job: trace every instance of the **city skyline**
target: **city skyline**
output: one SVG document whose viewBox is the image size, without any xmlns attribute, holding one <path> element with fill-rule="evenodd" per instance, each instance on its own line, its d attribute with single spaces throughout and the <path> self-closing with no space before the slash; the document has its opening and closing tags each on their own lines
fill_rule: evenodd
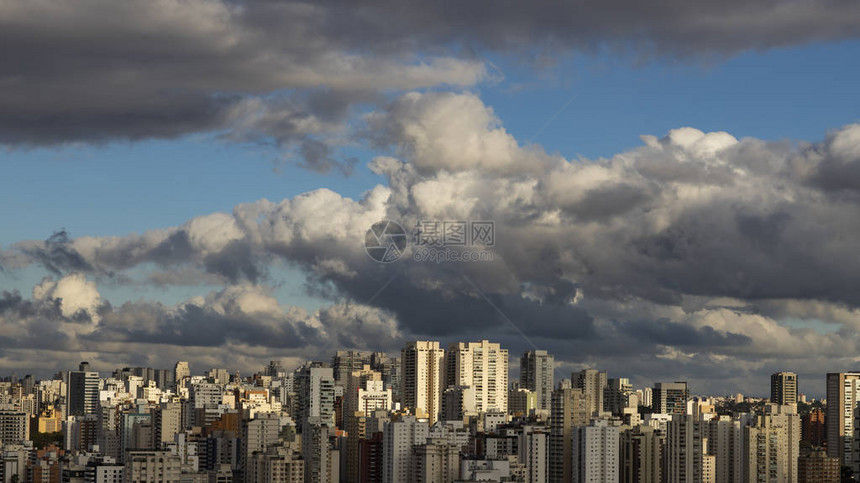
<svg viewBox="0 0 860 483">
<path fill-rule="evenodd" d="M 160 372 L 182 371 L 183 377 L 202 374 L 220 380 L 230 380 L 234 374 L 245 378 L 268 373 L 275 364 L 279 371 L 292 372 L 306 366 L 331 368 L 335 371 L 332 377 L 340 384 L 346 387 L 347 374 L 362 373 L 362 363 L 357 362 L 361 356 L 369 361 L 373 354 L 383 354 L 395 361 L 398 368 L 404 356 L 408 362 L 406 367 L 413 367 L 417 364 L 427 366 L 431 379 L 423 379 L 416 384 L 428 385 L 424 392 L 444 394 L 446 388 L 462 386 L 446 379 L 456 373 L 444 360 L 453 356 L 449 354 L 449 348 L 483 344 L 498 345 L 489 340 L 453 343 L 447 346 L 432 340 L 415 340 L 405 342 L 404 348 L 400 351 L 389 354 L 367 350 L 360 351 L 346 350 L 338 350 L 329 357 L 304 360 L 294 366 L 284 365 L 280 359 L 270 360 L 261 373 L 260 366 L 249 373 L 243 373 L 228 366 L 212 366 L 198 367 L 196 371 L 187 361 L 168 361 L 165 368 L 127 365 L 115 367 L 100 371 L 90 366 L 89 361 L 82 361 L 77 365 L 81 374 L 88 373 L 100 376 L 144 369 L 148 371 L 141 380 L 163 381 L 163 375 L 155 376 Z M 722 393 L 710 391 L 706 388 L 686 389 L 687 397 L 723 397 L 734 398 L 739 394 L 746 398 L 769 399 L 779 405 L 786 400 L 774 399 L 775 390 L 774 379 L 788 374 L 793 375 L 793 393 L 795 397 L 795 404 L 800 401 L 800 396 L 804 396 L 808 401 L 824 400 L 825 394 L 814 394 L 803 391 L 795 373 L 783 371 L 772 374 L 760 392 L 747 393 Z M 537 351 L 539 357 L 547 357 L 551 360 L 555 357 L 543 349 L 530 350 L 520 355 L 507 353 L 507 349 L 501 348 L 508 360 L 508 364 L 506 392 L 521 388 L 535 393 L 535 404 L 537 409 L 550 409 L 541 407 L 539 396 L 540 392 L 533 389 L 522 383 L 521 370 L 517 370 L 517 364 L 511 362 L 531 357 L 533 361 Z M 604 378 L 597 385 L 603 388 L 607 388 L 607 381 L 630 380 L 623 374 L 609 374 L 599 367 L 590 367 L 568 373 L 561 372 L 557 368 L 548 375 L 551 391 L 556 389 L 559 382 L 566 379 L 571 380 L 576 388 L 577 378 L 587 378 L 587 373 Z M 31 378 L 34 383 L 40 380 L 50 380 L 61 373 L 76 372 L 75 368 L 58 368 L 46 376 L 31 373 L 21 374 L 0 374 L 0 381 L 16 382 Z M 679 378 L 671 374 L 666 374 L 659 378 L 630 385 L 640 389 L 656 389 L 662 384 L 675 385 Z M 423 362 L 416 362 L 415 355 L 406 356 L 415 350 L 415 343 L 422 351 L 434 350 L 443 357 L 432 364 L 428 359 L 417 359 Z M 339 369 L 344 373 L 343 380 L 338 379 L 337 373 L 339 364 L 338 359 L 349 353 L 349 361 Z M 433 411 L 427 412 L 422 404 L 412 402 L 420 415 L 433 414 Z M 435 412 L 440 412 L 444 404 L 441 400 L 430 404 L 435 407 Z M 602 399 L 605 395 L 602 389 L 591 394 L 600 394 L 600 401 L 594 404 L 602 406 L 605 404 Z M 415 401 L 415 396 L 406 396 L 406 401 Z M 834 373 L 821 375 L 825 381 Z M 407 387 L 401 388 L 409 393 L 416 391 Z M 212 376 L 216 371 L 223 372 L 223 376 Z M 182 369 L 170 369 L 178 364 L 182 364 Z M 416 369 L 407 369 L 406 373 L 412 373 Z M 431 370 L 431 364 L 439 366 Z M 435 416 L 429 416 L 430 421 L 434 420 Z M 585 388 L 586 382 L 579 382 Z M 849 370 L 848 374 L 857 374 Z M 164 384 L 160 381 L 159 388 Z M 680 383 L 689 386 L 687 382 Z M 643 405 L 650 407 L 651 403 Z"/>
<path fill-rule="evenodd" d="M 191 369 L 187 361 L 177 361 L 172 368 L 124 367 L 103 378 L 86 362 L 49 380 L 0 381 L 0 435 L 4 458 L 0 462 L 0 481 L 41 481 L 170 483 L 201 481 L 261 483 L 534 481 L 713 482 L 757 481 L 763 479 L 820 483 L 840 481 L 840 464 L 846 474 L 857 473 L 855 452 L 856 423 L 847 407 L 856 405 L 858 373 L 827 374 L 828 400 L 826 420 L 821 401 L 792 401 L 797 381 L 793 373 L 782 372 L 771 375 L 776 402 L 737 395 L 715 397 L 691 395 L 685 382 L 656 382 L 652 388 L 635 389 L 626 378 L 609 378 L 606 372 L 593 369 L 579 371 L 554 383 L 547 351 L 526 351 L 522 363 L 531 374 L 523 379 L 539 391 L 537 380 L 552 386 L 550 408 L 540 407 L 538 393 L 515 383 L 504 389 L 510 354 L 496 343 L 483 340 L 450 344 L 446 351 L 435 341 L 411 341 L 403 346 L 401 360 L 376 352 L 338 350 L 329 362 L 309 362 L 291 370 L 275 359 L 248 377 L 215 367 L 202 374 Z"/>
<path fill-rule="evenodd" d="M 14 0 L 0 4 L 0 41 L 9 57 L 0 66 L 0 156 L 3 167 L 0 209 L 0 375 L 47 375 L 85 360 L 100 371 L 185 359 L 194 367 L 225 367 L 247 373 L 276 358 L 291 367 L 344 350 L 371 350 L 394 354 L 409 340 L 459 341 L 491 339 L 515 355 L 540 348 L 554 355 L 555 370 L 568 375 L 590 367 L 641 385 L 678 379 L 720 394 L 767 394 L 770 374 L 791 370 L 807 395 L 824 396 L 826 375 L 860 369 L 860 302 L 852 289 L 859 283 L 860 99 L 856 94 L 860 49 L 860 6 L 843 2 L 732 2 L 713 7 L 681 2 L 590 4 L 455 2 L 282 2 L 247 0 L 85 0 L 69 5 Z M 375 233 L 380 221 L 405 232 Z"/>
</svg>

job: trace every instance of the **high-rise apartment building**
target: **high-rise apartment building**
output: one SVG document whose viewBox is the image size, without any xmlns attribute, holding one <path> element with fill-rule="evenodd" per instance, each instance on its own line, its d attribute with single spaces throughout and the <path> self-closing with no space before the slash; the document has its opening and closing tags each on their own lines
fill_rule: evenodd
<svg viewBox="0 0 860 483">
<path fill-rule="evenodd" d="M 271 377 L 274 379 L 280 379 L 286 376 L 287 372 L 283 364 L 280 360 L 271 360 L 264 370 L 264 375 Z"/>
<path fill-rule="evenodd" d="M 332 358 L 332 366 L 335 383 L 344 387 L 348 384 L 348 378 L 353 372 L 362 370 L 365 365 L 371 365 L 371 352 L 347 350 L 349 351 L 337 351 Z"/>
<path fill-rule="evenodd" d="M 185 387 L 185 383 L 191 378 L 191 369 L 186 361 L 178 361 L 173 369 L 173 381 L 177 389 L 181 387 Z"/>
<path fill-rule="evenodd" d="M 816 449 L 798 458 L 798 483 L 839 483 L 841 480 L 841 466 L 838 458 L 829 457 L 824 450 Z"/>
<path fill-rule="evenodd" d="M 553 391 L 551 408 L 548 463 L 548 476 L 551 483 L 570 482 L 572 477 L 571 460 L 571 446 L 574 426 L 586 426 L 590 420 L 589 405 L 582 389 L 572 388 L 569 380 L 564 380 L 558 383 L 558 388 Z"/>
<path fill-rule="evenodd" d="M 607 373 L 604 371 L 599 371 L 592 369 L 586 369 L 579 372 L 573 373 L 571 381 L 573 387 L 582 389 L 588 404 L 588 410 L 589 416 L 604 410 L 604 394 L 607 383 Z"/>
<path fill-rule="evenodd" d="M 125 481 L 139 483 L 179 483 L 181 480 L 181 458 L 166 451 L 131 451 L 128 455 L 125 461 Z"/>
<path fill-rule="evenodd" d="M 230 383 L 230 375 L 226 368 L 213 368 L 208 371 L 207 376 L 209 380 L 213 383 L 220 385 L 224 385 Z"/>
<path fill-rule="evenodd" d="M 358 479 L 358 483 L 375 483 L 383 480 L 384 470 L 384 459 L 383 436 L 383 432 L 376 432 L 359 442 L 359 450 Z"/>
<path fill-rule="evenodd" d="M 639 400 L 633 391 L 633 387 L 628 378 L 611 378 L 607 380 L 607 385 L 604 391 L 604 397 L 603 410 L 619 417 L 625 408 L 628 408 L 628 404 L 634 404 L 638 406 Z M 639 409 L 635 407 L 632 409 Z"/>
<path fill-rule="evenodd" d="M 335 425 L 334 416 L 335 386 L 332 367 L 324 367 L 321 363 L 313 362 L 296 369 L 295 380 L 298 402 L 295 418 L 297 429 L 303 428 L 305 422 L 311 418 L 318 418 L 321 423 L 331 426 Z"/>
<path fill-rule="evenodd" d="M 554 386 L 554 356 L 543 350 L 532 350 L 524 353 L 520 360 L 520 387 L 537 393 L 537 409 L 544 410 L 551 410 L 552 393 Z"/>
<path fill-rule="evenodd" d="M 860 474 L 860 431 L 855 414 L 860 400 L 860 372 L 851 372 L 849 373 L 828 373 L 826 377 L 826 392 L 827 402 L 826 415 L 827 451 L 829 456 L 839 458 L 843 466 L 850 466 L 855 474 Z"/>
<path fill-rule="evenodd" d="M 18 444 L 25 440 L 29 440 L 30 426 L 30 417 L 26 412 L 13 410 L 0 410 L 0 443 L 9 445 Z"/>
<path fill-rule="evenodd" d="M 671 420 L 667 424 L 665 480 L 668 483 L 703 483 L 704 459 L 707 441 L 707 426 L 708 422 L 692 415 L 678 414 L 673 414 Z M 654 393 L 656 401 L 658 391 L 656 387 Z"/>
<path fill-rule="evenodd" d="M 468 415 L 477 415 L 475 392 L 475 388 L 471 386 L 452 386 L 444 389 L 442 399 L 441 421 L 448 421 L 461 420 Z"/>
<path fill-rule="evenodd" d="M 510 389 L 508 397 L 508 408 L 511 415 L 523 417 L 529 416 L 534 410 L 538 409 L 537 397 L 537 393 L 528 389 L 522 388 L 518 388 L 516 389 Z M 550 411 L 551 409 L 551 398 L 550 400 Z"/>
<path fill-rule="evenodd" d="M 394 402 L 400 402 L 401 395 L 401 371 L 402 369 L 399 357 L 393 357 L 381 352 L 376 352 L 371 355 L 370 364 L 372 369 L 381 373 L 384 389 L 391 389 Z"/>
<path fill-rule="evenodd" d="M 279 439 L 280 422 L 278 413 L 257 413 L 255 419 L 243 421 L 241 448 L 242 465 L 245 472 L 246 482 L 252 473 L 251 468 L 253 464 L 253 453 L 258 452 L 265 453 L 270 445 L 277 443 Z"/>
<path fill-rule="evenodd" d="M 746 446 L 746 440 L 744 434 L 744 427 L 752 423 L 751 414 L 744 414 L 734 417 L 724 415 L 710 419 L 707 423 L 707 454 L 714 456 L 714 475 L 715 483 L 732 483 L 738 481 L 743 481 L 743 460 Z"/>
<path fill-rule="evenodd" d="M 528 483 L 544 483 L 548 481 L 548 435 L 545 427 L 541 426 L 533 426 L 527 425 L 519 428 L 517 436 L 517 457 L 520 463 L 525 466 L 525 473 L 521 481 Z"/>
<path fill-rule="evenodd" d="M 305 465 L 304 470 L 306 483 L 334 483 L 331 453 L 331 449 L 329 445 L 329 438 L 333 431 L 330 421 L 319 417 L 309 417 L 304 423 L 304 428 L 302 432 L 302 455 Z"/>
<path fill-rule="evenodd" d="M 190 386 L 189 390 L 190 408 L 196 409 L 214 408 L 222 404 L 224 400 L 224 392 L 221 386 L 215 383 L 201 382 Z"/>
<path fill-rule="evenodd" d="M 79 416 L 77 415 L 95 414 L 98 408 L 99 402 L 99 376 L 98 372 L 89 371 L 89 363 L 82 362 L 78 371 L 69 371 L 69 377 L 67 411 L 68 415 Z"/>
<path fill-rule="evenodd" d="M 647 407 L 652 407 L 653 403 L 653 392 L 652 388 L 646 387 L 636 391 L 640 396 L 640 404 Z"/>
<path fill-rule="evenodd" d="M 177 402 L 175 403 L 163 403 L 151 409 L 152 419 L 152 434 L 153 438 L 152 447 L 156 448 L 160 448 L 162 443 L 174 441 L 174 435 L 182 431 L 182 411 L 181 404 Z"/>
<path fill-rule="evenodd" d="M 84 471 L 84 481 L 87 483 L 122 483 L 124 476 L 124 466 L 116 463 L 113 458 L 107 457 L 96 457 L 90 459 L 87 464 Z"/>
<path fill-rule="evenodd" d="M 663 472 L 663 457 L 665 450 L 666 437 L 665 432 L 647 425 L 641 425 L 625 430 L 620 434 L 619 471 L 619 483 L 661 483 Z"/>
<path fill-rule="evenodd" d="M 771 375 L 771 403 L 780 405 L 797 404 L 798 384 L 797 374 L 792 372 L 779 372 Z"/>
<path fill-rule="evenodd" d="M 263 452 L 258 452 L 254 454 L 249 466 L 246 470 L 246 474 L 250 475 L 249 481 L 273 483 L 304 483 L 304 462 L 299 458 L 299 454 L 289 448 L 274 446 Z"/>
<path fill-rule="evenodd" d="M 609 426 L 606 420 L 596 420 L 587 426 L 578 426 L 573 428 L 572 451 L 572 482 L 577 483 L 600 482 L 619 482 L 619 427 Z"/>
<path fill-rule="evenodd" d="M 778 483 L 794 483 L 798 481 L 797 469 L 799 453 L 800 431 L 800 422 L 794 405 L 768 405 L 765 414 L 757 415 L 754 426 L 744 427 L 745 441 L 744 464 L 744 481 L 756 482 L 763 481 Z"/>
<path fill-rule="evenodd" d="M 418 483 L 447 483 L 457 480 L 460 475 L 460 448 L 445 439 L 428 439 L 426 443 L 414 446 L 412 452 L 411 465 L 411 481 Z"/>
<path fill-rule="evenodd" d="M 402 377 L 401 383 L 402 401 L 403 406 L 413 411 L 415 415 L 428 418 L 431 424 L 437 420 L 441 407 L 441 399 L 444 381 L 444 352 L 437 341 L 416 341 L 408 343 L 401 353 Z"/>
<path fill-rule="evenodd" d="M 384 423 L 383 438 L 383 483 L 394 483 L 412 481 L 411 469 L 412 465 L 413 446 L 425 444 L 429 433 L 429 426 L 426 419 L 419 419 L 413 416 L 402 416 L 398 419 L 390 421 Z"/>
<path fill-rule="evenodd" d="M 391 389 L 383 389 L 383 382 L 380 380 L 369 380 L 364 382 L 364 387 L 359 387 L 355 398 L 357 402 L 355 409 L 358 412 L 368 415 L 377 410 L 393 410 Z"/>
<path fill-rule="evenodd" d="M 665 414 L 684 414 L 686 410 L 686 401 L 689 396 L 688 388 L 686 382 L 675 382 L 671 383 L 656 383 L 652 392 L 652 409 L 654 413 Z"/>
<path fill-rule="evenodd" d="M 368 364 L 350 373 L 346 381 L 345 402 L 345 416 L 352 416 L 356 412 L 360 412 L 365 416 L 369 415 L 374 411 L 378 409 L 392 410 L 392 394 L 391 389 L 383 389 L 382 373 L 372 370 Z"/>
<path fill-rule="evenodd" d="M 802 428 L 802 441 L 808 442 L 812 447 L 823 447 L 825 439 L 825 412 L 821 409 L 813 409 L 808 413 L 803 415 L 801 420 Z"/>
<path fill-rule="evenodd" d="M 461 386 L 472 386 L 474 390 L 475 410 L 479 412 L 499 411 L 507 414 L 508 378 L 508 349 L 502 349 L 498 343 L 492 343 L 487 340 L 476 342 L 451 344 L 446 355 L 446 387 Z"/>
</svg>

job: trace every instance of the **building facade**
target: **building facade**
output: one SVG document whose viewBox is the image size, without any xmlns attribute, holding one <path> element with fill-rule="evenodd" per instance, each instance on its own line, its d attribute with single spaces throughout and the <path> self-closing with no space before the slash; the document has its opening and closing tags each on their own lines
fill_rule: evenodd
<svg viewBox="0 0 860 483">
<path fill-rule="evenodd" d="M 798 384 L 797 374 L 792 372 L 779 372 L 771 375 L 771 403 L 780 405 L 797 404 Z"/>
<path fill-rule="evenodd" d="M 587 426 L 578 426 L 573 429 L 572 450 L 572 483 L 603 482 L 619 482 L 619 427 L 609 426 L 605 420 L 596 420 Z"/>
<path fill-rule="evenodd" d="M 849 466 L 855 474 L 860 474 L 860 429 L 855 414 L 855 409 L 860 403 L 860 372 L 852 372 L 850 373 L 828 373 L 826 379 L 827 412 L 826 417 L 827 451 L 829 456 L 839 458 L 843 466 Z"/>
<path fill-rule="evenodd" d="M 498 343 L 492 343 L 487 340 L 483 340 L 479 342 L 463 343 L 454 343 L 450 345 L 446 354 L 446 387 L 463 386 L 471 386 L 473 390 L 475 411 L 481 412 L 498 411 L 507 414 L 508 378 L 508 349 L 502 349 Z"/>
<path fill-rule="evenodd" d="M 431 424 L 436 421 L 441 410 L 441 402 L 444 380 L 444 350 L 439 347 L 439 341 L 415 341 L 409 343 L 401 352 L 402 377 L 401 384 L 403 406 L 412 410 L 415 415 L 428 418 Z"/>
<path fill-rule="evenodd" d="M 533 350 L 525 352 L 520 359 L 520 387 L 534 392 L 537 396 L 537 409 L 549 411 L 551 408 L 552 392 L 554 388 L 554 356 L 543 350 Z"/>
</svg>

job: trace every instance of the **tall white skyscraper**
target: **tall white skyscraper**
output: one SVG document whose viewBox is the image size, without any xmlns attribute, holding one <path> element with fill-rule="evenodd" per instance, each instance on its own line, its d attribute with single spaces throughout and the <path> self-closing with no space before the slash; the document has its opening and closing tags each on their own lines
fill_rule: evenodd
<svg viewBox="0 0 860 483">
<path fill-rule="evenodd" d="M 443 388 L 444 370 L 444 350 L 440 348 L 438 341 L 412 341 L 401 352 L 402 377 L 401 386 L 403 407 L 411 409 L 416 416 L 427 417 L 432 425 L 437 419 L 441 408 L 441 397 Z"/>
<path fill-rule="evenodd" d="M 616 482 L 620 479 L 618 475 L 619 463 L 619 427 L 609 426 L 606 420 L 595 420 L 588 426 L 573 427 L 572 452 L 572 481 L 576 483 L 599 482 Z"/>
<path fill-rule="evenodd" d="M 508 379 L 508 349 L 502 349 L 498 343 L 490 343 L 487 339 L 479 342 L 451 344 L 446 355 L 446 387 L 459 386 L 470 386 L 474 387 L 475 410 L 479 412 L 485 412 L 496 410 L 503 413 L 507 413 Z"/>
</svg>

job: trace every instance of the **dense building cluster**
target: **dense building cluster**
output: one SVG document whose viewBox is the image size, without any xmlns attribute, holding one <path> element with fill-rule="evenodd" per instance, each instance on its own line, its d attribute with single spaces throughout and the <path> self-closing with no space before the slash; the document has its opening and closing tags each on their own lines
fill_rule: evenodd
<svg viewBox="0 0 860 483">
<path fill-rule="evenodd" d="M 827 404 L 809 405 L 799 393 L 796 373 L 782 372 L 771 376 L 771 399 L 692 396 L 686 382 L 655 382 L 651 387 L 635 388 L 627 378 L 609 378 L 606 372 L 588 368 L 560 377 L 553 356 L 542 350 L 528 351 L 520 357 L 518 381 L 509 382 L 509 351 L 487 340 L 443 346 L 434 341 L 409 341 L 397 357 L 375 352 L 339 351 L 328 361 L 311 361 L 291 370 L 274 360 L 260 372 L 244 378 L 219 367 L 196 375 L 186 362 L 177 362 L 172 369 L 129 367 L 116 370 L 107 378 L 86 364 L 47 380 L 9 378 L 0 384 L 0 483 L 25 482 L 285 482 L 320 483 L 497 481 L 546 482 L 702 483 L 731 482 L 838 482 L 843 472 L 860 473 L 860 373 L 827 374 Z"/>
</svg>

